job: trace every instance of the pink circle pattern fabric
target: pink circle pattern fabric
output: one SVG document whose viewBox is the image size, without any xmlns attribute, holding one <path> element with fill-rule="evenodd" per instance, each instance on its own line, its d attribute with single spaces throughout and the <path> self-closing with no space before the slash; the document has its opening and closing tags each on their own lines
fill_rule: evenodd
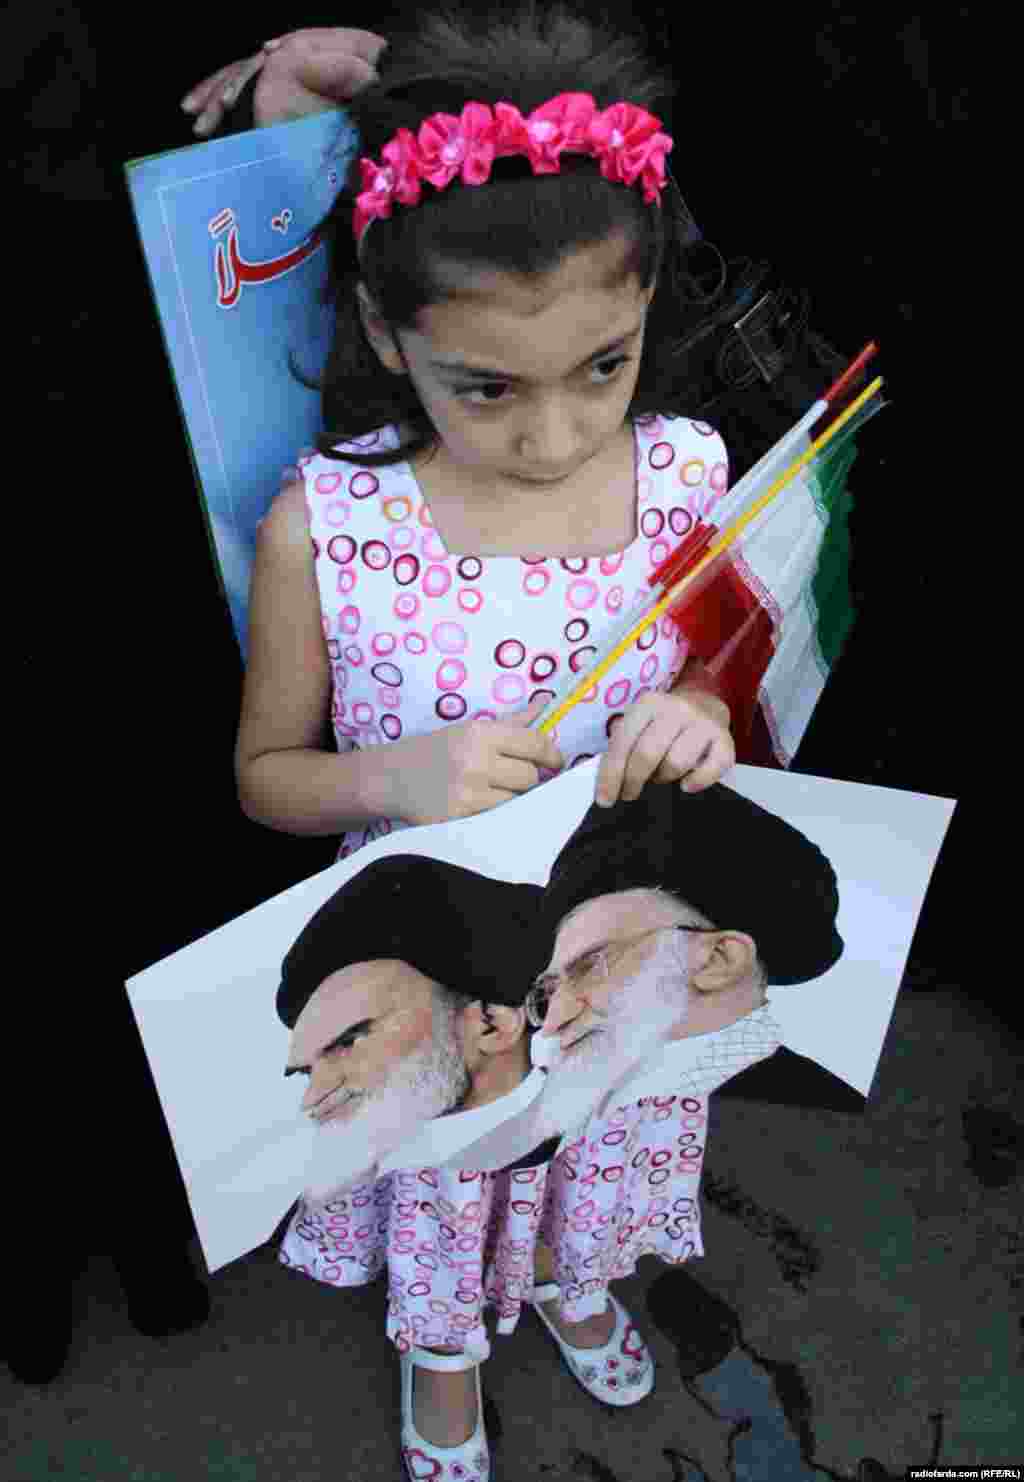
<svg viewBox="0 0 1024 1482">
<path fill-rule="evenodd" d="M 650 592 L 646 579 L 702 514 L 710 515 L 728 488 L 728 459 L 722 438 L 710 425 L 688 418 L 652 416 L 633 421 L 636 476 L 636 538 L 625 550 L 601 558 L 549 557 L 530 551 L 507 557 L 450 556 L 432 526 L 429 508 L 408 461 L 374 469 L 313 454 L 300 456 L 324 632 L 333 675 L 332 720 L 339 751 L 384 745 L 472 717 L 496 718 L 587 667 L 606 633 L 640 591 Z M 686 658 L 686 644 L 667 618 L 640 635 L 630 652 L 551 733 L 569 765 L 577 765 L 607 749 L 609 722 L 644 693 L 671 688 Z M 405 825 L 399 820 L 381 819 L 342 837 L 338 860 Z M 393 423 L 364 438 L 335 447 L 352 455 L 398 447 L 400 429 Z"/>
<path fill-rule="evenodd" d="M 561 1315 L 572 1323 L 605 1310 L 607 1282 L 634 1273 L 638 1256 L 649 1252 L 674 1265 L 703 1254 L 697 1203 L 707 1108 L 698 1098 L 675 1098 L 658 1122 L 643 1100 L 589 1131 L 544 1166 L 498 1173 L 430 1168 L 398 1171 L 320 1205 L 301 1201 L 280 1248 L 280 1263 L 331 1286 L 358 1286 L 373 1281 L 386 1269 L 388 1287 L 387 1336 L 401 1352 L 412 1346 L 455 1346 L 472 1355 L 484 1353 L 486 1308 L 494 1310 L 499 1334 L 512 1334 L 532 1285 L 537 1238 L 555 1253 Z"/>
<path fill-rule="evenodd" d="M 338 1287 L 366 1285 L 386 1271 L 388 1289 L 387 1336 L 402 1353 L 412 1346 L 454 1346 L 475 1357 L 484 1353 L 486 1309 L 496 1313 L 498 1334 L 511 1335 L 532 1287 L 537 1239 L 553 1251 L 560 1312 L 568 1322 L 578 1322 L 605 1310 L 608 1282 L 633 1275 L 640 1256 L 651 1254 L 670 1266 L 704 1255 L 699 1202 L 709 1095 L 719 1084 L 774 1052 L 782 1041 L 780 1027 L 764 1006 L 731 1026 L 700 1038 L 699 1058 L 681 1075 L 677 1094 L 648 1096 L 593 1120 L 563 1143 L 553 1160 L 534 1168 L 498 1172 L 429 1168 L 400 1170 L 318 1204 L 300 1200 L 279 1249 L 279 1262 L 305 1276 Z M 628 1352 L 622 1377 L 628 1383 Z M 619 1382 L 610 1372 L 604 1382 Z"/>
</svg>

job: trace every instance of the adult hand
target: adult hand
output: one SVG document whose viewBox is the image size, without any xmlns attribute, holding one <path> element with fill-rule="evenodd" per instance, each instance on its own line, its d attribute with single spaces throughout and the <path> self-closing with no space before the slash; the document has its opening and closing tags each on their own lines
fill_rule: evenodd
<svg viewBox="0 0 1024 1482">
<path fill-rule="evenodd" d="M 387 769 L 388 813 L 416 826 L 477 815 L 528 791 L 541 781 L 541 769 L 561 770 L 565 760 L 549 736 L 528 728 L 550 701 L 541 695 L 520 713 L 504 716 L 494 721 L 475 719 L 451 725 L 429 734 L 394 743 L 382 750 Z"/>
<path fill-rule="evenodd" d="M 253 97 L 254 121 L 259 128 L 338 107 L 377 79 L 376 61 L 388 43 L 385 38 L 368 31 L 344 28 L 309 28 L 267 42 L 258 53 L 223 67 L 199 84 L 182 100 L 183 111 L 199 114 L 192 132 L 207 136 L 219 126 L 226 109 L 232 106 L 255 73 L 262 73 Z"/>
<path fill-rule="evenodd" d="M 612 729 L 608 749 L 602 759 L 596 781 L 595 800 L 599 803 L 636 800 L 647 782 L 664 783 L 681 781 L 684 792 L 700 792 L 719 780 L 735 763 L 735 748 L 729 728 L 729 708 L 715 696 L 698 691 L 683 692 L 649 693 L 629 706 Z"/>
</svg>

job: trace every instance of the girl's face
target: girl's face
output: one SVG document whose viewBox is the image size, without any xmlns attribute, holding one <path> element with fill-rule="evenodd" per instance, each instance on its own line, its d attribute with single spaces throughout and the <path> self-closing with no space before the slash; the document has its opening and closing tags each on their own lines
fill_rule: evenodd
<svg viewBox="0 0 1024 1482">
<path fill-rule="evenodd" d="M 398 354 L 361 283 L 357 290 L 367 336 L 385 367 L 410 378 L 444 445 L 444 452 L 459 471 L 485 488 L 553 490 L 612 444 L 621 432 L 638 377 L 647 311 L 656 287 L 642 293 L 635 277 L 614 288 L 607 281 L 619 270 L 625 243 L 619 238 L 573 255 L 545 280 L 529 284 L 500 273 L 469 273 L 447 264 L 441 277 L 459 292 L 450 303 L 426 307 L 419 315 L 420 332 L 401 332 L 398 337 L 404 357 Z"/>
</svg>

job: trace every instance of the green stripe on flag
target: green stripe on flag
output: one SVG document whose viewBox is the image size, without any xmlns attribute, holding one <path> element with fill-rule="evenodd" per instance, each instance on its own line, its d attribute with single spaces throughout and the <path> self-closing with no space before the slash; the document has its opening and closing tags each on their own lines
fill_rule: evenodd
<svg viewBox="0 0 1024 1482">
<path fill-rule="evenodd" d="M 817 643 L 826 674 L 830 672 L 842 651 L 856 617 L 849 580 L 850 548 L 848 521 L 853 502 L 852 493 L 848 487 L 849 473 L 858 456 L 855 439 L 851 438 L 810 472 L 808 484 L 820 515 L 826 523 L 817 569 L 809 594 L 813 605 Z"/>
</svg>

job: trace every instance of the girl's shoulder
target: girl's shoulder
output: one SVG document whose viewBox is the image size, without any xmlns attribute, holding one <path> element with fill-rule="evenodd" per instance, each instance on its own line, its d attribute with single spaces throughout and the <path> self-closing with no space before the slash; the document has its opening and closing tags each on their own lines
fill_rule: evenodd
<svg viewBox="0 0 1024 1482">
<path fill-rule="evenodd" d="M 286 485 L 273 499 L 267 512 L 257 524 L 257 538 L 262 547 L 280 550 L 288 549 L 302 551 L 305 555 L 309 548 L 309 518 L 304 481 L 300 478 Z"/>
</svg>

